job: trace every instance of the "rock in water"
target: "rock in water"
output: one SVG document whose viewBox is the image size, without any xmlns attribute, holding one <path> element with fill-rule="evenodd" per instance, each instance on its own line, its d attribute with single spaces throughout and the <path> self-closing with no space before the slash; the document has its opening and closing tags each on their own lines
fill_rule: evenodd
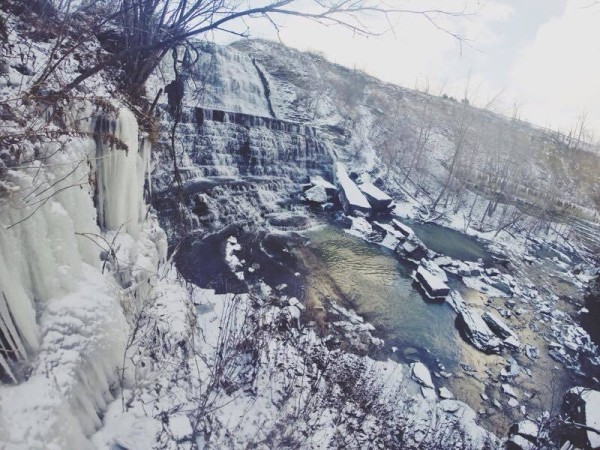
<svg viewBox="0 0 600 450">
<path fill-rule="evenodd" d="M 404 237 L 409 237 L 414 234 L 413 230 L 409 227 L 398 220 L 396 219 L 392 219 L 392 223 L 394 227 L 404 235 Z"/>
<path fill-rule="evenodd" d="M 442 298 L 449 294 L 450 290 L 449 288 L 440 277 L 433 274 L 422 265 L 417 268 L 416 274 L 416 280 L 419 282 L 426 292 L 431 298 Z"/>
<path fill-rule="evenodd" d="M 428 388 L 434 389 L 434 385 L 432 381 L 431 375 L 427 367 L 423 363 L 419 362 L 411 363 L 411 367 L 412 375 L 413 379 L 422 385 Z"/>
</svg>

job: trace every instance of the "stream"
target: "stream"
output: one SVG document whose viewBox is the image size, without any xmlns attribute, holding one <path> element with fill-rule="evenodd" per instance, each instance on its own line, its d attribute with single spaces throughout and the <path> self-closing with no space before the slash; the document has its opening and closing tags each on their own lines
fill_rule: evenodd
<svg viewBox="0 0 600 450">
<path fill-rule="evenodd" d="M 235 278 L 223 259 L 225 242 L 229 236 L 235 235 L 242 248 L 238 255 L 252 271 L 246 271 L 245 283 L 263 280 L 272 287 L 286 283 L 285 294 L 302 299 L 309 308 L 305 323 L 324 321 L 326 317 L 323 307 L 326 299 L 332 299 L 343 306 L 354 310 L 375 326 L 374 335 L 384 340 L 383 357 L 406 363 L 421 361 L 431 370 L 436 387 L 447 387 L 456 397 L 478 411 L 481 424 L 500 435 L 505 435 L 511 423 L 524 417 L 520 406 L 525 406 L 528 414 L 533 415 L 552 409 L 556 391 L 568 386 L 571 380 L 565 368 L 548 357 L 547 352 L 541 352 L 539 360 L 531 361 L 522 353 L 513 354 L 522 370 L 531 370 L 531 377 L 523 373 L 518 377 L 519 407 L 508 407 L 509 397 L 501 392 L 499 374 L 512 354 L 489 355 L 480 352 L 465 341 L 456 327 L 456 313 L 446 302 L 431 301 L 424 296 L 410 276 L 416 265 L 398 258 L 390 249 L 349 234 L 337 223 L 330 220 L 321 220 L 322 225 L 300 233 L 275 233 L 237 228 L 231 228 L 199 240 L 192 239 L 181 247 L 177 259 L 178 268 L 189 280 L 202 287 L 211 287 L 221 291 L 244 291 L 244 284 Z M 421 224 L 405 221 L 429 248 L 452 257 L 473 261 L 482 259 L 488 267 L 494 260 L 482 243 L 471 237 L 435 224 Z M 450 275 L 448 284 L 459 292 L 469 305 L 479 310 L 504 307 L 504 299 L 492 299 L 463 285 L 459 278 Z M 510 322 L 522 340 L 541 349 L 547 345 L 538 334 L 528 328 L 530 317 L 512 317 Z M 215 258 L 197 257 L 204 254 L 221 255 Z"/>
</svg>

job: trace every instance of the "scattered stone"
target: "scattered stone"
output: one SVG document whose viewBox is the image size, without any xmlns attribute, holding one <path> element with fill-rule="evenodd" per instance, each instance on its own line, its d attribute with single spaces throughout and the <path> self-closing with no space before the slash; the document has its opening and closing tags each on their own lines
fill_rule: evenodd
<svg viewBox="0 0 600 450">
<path fill-rule="evenodd" d="M 510 385 L 506 384 L 502 384 L 502 391 L 506 394 L 514 398 L 518 397 L 517 396 L 516 392 L 514 390 Z"/>
<path fill-rule="evenodd" d="M 528 358 L 532 360 L 533 361 L 539 357 L 539 353 L 537 348 L 534 347 L 529 345 L 525 345 L 525 352 Z"/>
<path fill-rule="evenodd" d="M 518 406 L 519 406 L 519 402 L 516 399 L 512 398 L 510 400 L 509 398 L 508 404 L 510 407 L 515 408 Z"/>
<path fill-rule="evenodd" d="M 450 413 L 454 413 L 458 411 L 461 408 L 460 403 L 455 400 L 451 400 L 447 399 L 449 400 L 443 400 L 439 403 L 442 409 L 446 412 Z"/>
<path fill-rule="evenodd" d="M 520 347 L 520 341 L 515 337 L 511 336 L 503 341 L 504 345 L 508 348 L 514 350 L 518 350 Z"/>
<path fill-rule="evenodd" d="M 537 438 L 539 433 L 539 428 L 537 424 L 531 420 L 527 419 L 516 423 L 512 424 L 509 430 L 509 436 L 519 435 L 534 443 Z"/>
<path fill-rule="evenodd" d="M 511 337 L 516 338 L 516 334 L 496 315 L 487 311 L 482 314 L 483 319 L 492 331 L 500 337 L 504 339 Z"/>
</svg>

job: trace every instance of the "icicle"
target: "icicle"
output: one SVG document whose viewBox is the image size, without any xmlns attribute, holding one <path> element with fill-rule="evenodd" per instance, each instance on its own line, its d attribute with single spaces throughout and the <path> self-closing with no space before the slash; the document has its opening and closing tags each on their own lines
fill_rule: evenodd
<svg viewBox="0 0 600 450">
<path fill-rule="evenodd" d="M 138 141 L 138 124 L 132 112 L 122 107 L 115 122 L 103 117 L 97 121 L 95 131 L 101 135 L 112 132 L 116 138 L 127 146 L 127 150 L 115 148 L 112 143 L 104 141 L 100 135 L 98 140 L 97 157 L 97 194 L 99 221 L 102 226 L 109 230 L 117 230 L 122 229 L 137 237 L 139 233 L 139 226 L 144 209 L 143 190 L 148 155 L 149 149 L 145 143 L 140 156 Z"/>
<path fill-rule="evenodd" d="M 0 298 L 0 331 L 8 344 L 10 350 L 14 350 L 22 358 L 26 358 L 26 351 L 16 328 L 9 310 L 5 294 L 2 291 L 2 295 Z"/>
</svg>

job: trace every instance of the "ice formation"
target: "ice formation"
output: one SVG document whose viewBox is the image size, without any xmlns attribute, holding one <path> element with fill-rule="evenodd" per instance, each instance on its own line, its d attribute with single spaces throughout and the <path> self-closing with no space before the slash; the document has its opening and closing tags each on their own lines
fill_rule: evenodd
<svg viewBox="0 0 600 450">
<path fill-rule="evenodd" d="M 0 441 L 24 448 L 93 448 L 88 438 L 101 424 L 101 415 L 113 398 L 114 387 L 120 382 L 117 368 L 122 365 L 128 329 L 122 305 L 147 296 L 151 288 L 151 280 L 166 255 L 166 238 L 152 217 L 144 222 L 143 184 L 150 151 L 149 144 L 138 148 L 138 129 L 136 119 L 129 110 L 121 108 L 116 119 L 94 111 L 92 125 L 112 134 L 114 139 L 61 137 L 56 142 L 40 145 L 28 143 L 25 152 L 36 152 L 45 158 L 8 170 L 2 184 L 9 194 L 0 198 L 0 330 L 16 357 L 0 358 L 3 369 L 16 384 L 0 386 Z M 126 145 L 128 150 L 116 148 L 115 139 Z M 134 309 L 136 304 L 127 304 L 128 309 Z M 108 260 L 102 264 L 101 255 Z M 99 207 L 94 204 L 94 193 Z"/>
</svg>

